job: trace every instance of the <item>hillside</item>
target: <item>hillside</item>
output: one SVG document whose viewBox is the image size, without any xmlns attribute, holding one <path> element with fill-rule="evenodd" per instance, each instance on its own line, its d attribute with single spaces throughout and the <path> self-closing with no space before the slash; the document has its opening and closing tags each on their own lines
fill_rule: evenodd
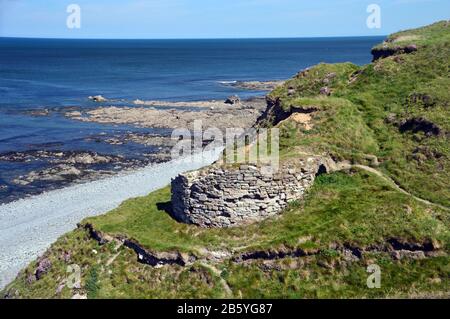
<svg viewBox="0 0 450 319">
<path fill-rule="evenodd" d="M 349 63 L 335 64 L 321 64 L 302 71 L 269 94 L 267 110 L 256 125 L 263 127 L 278 126 L 281 131 L 281 157 L 284 162 L 309 154 L 329 157 L 344 165 L 345 169 L 318 176 L 304 199 L 292 203 L 280 216 L 246 226 L 221 229 L 207 229 L 175 222 L 165 211 L 170 204 L 170 191 L 168 187 L 143 197 L 129 200 L 110 213 L 83 221 L 78 229 L 62 237 L 41 257 L 26 268 L 0 295 L 9 298 L 69 298 L 83 296 L 90 298 L 387 298 L 397 297 L 418 298 L 450 298 L 449 266 L 450 232 L 450 110 L 449 106 L 450 22 L 444 21 L 422 28 L 393 34 L 386 41 L 373 49 L 374 62 L 361 67 Z M 367 289 L 367 266 L 377 264 L 381 270 L 381 288 Z M 74 264 L 81 266 L 81 287 L 67 288 L 67 267 Z"/>
</svg>

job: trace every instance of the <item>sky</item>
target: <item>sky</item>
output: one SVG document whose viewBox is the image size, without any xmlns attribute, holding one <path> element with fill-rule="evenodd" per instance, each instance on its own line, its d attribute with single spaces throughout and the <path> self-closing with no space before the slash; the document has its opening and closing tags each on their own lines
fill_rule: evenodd
<svg viewBox="0 0 450 319">
<path fill-rule="evenodd" d="M 252 38 L 297 37 L 355 36 L 386 35 L 397 31 L 425 25 L 439 20 L 450 19 L 450 0 L 256 0 L 28 0 L 0 0 L 0 37 L 80 38 L 133 38 L 137 39 L 186 38 Z M 366 7 L 374 3 L 380 7 L 381 28 L 369 28 L 366 22 L 369 14 Z M 66 23 L 69 16 L 67 9 L 72 3 L 80 7 L 80 28 L 69 28 Z"/>
</svg>

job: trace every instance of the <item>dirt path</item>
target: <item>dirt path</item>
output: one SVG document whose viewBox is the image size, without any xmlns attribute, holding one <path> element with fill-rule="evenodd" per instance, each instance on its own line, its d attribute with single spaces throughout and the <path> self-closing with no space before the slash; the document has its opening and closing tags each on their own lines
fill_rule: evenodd
<svg viewBox="0 0 450 319">
<path fill-rule="evenodd" d="M 416 196 L 412 194 L 403 188 L 399 185 L 390 177 L 384 173 L 372 167 L 360 164 L 351 164 L 347 162 L 341 162 L 337 163 L 333 163 L 337 171 L 343 170 L 347 170 L 353 168 L 358 168 L 374 174 L 387 182 L 398 191 L 413 198 L 418 201 L 427 205 L 437 207 L 446 211 L 450 211 L 450 207 L 447 207 L 424 199 Z M 307 156 L 322 157 L 324 156 L 309 153 L 301 151 L 298 151 L 298 154 Z"/>
<path fill-rule="evenodd" d="M 386 175 L 382 172 L 374 168 L 368 166 L 357 164 L 353 165 L 349 165 L 352 167 L 359 168 L 365 170 L 374 174 L 378 176 L 389 183 L 390 184 L 397 190 L 404 194 L 409 196 L 420 202 L 424 203 L 424 204 L 437 207 L 444 210 L 450 211 L 450 208 L 439 204 L 435 203 L 429 201 L 416 196 L 410 193 L 397 184 L 393 179 Z"/>
</svg>

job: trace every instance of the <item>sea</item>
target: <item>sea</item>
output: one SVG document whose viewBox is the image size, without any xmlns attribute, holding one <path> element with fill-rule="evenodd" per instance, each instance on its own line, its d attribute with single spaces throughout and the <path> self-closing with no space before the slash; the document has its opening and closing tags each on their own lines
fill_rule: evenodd
<svg viewBox="0 0 450 319">
<path fill-rule="evenodd" d="M 258 39 L 159 40 L 89 40 L 0 38 L 0 204 L 37 194 L 50 189 L 63 187 L 68 184 L 57 180 L 38 181 L 26 184 L 17 181 L 34 171 L 38 173 L 55 165 L 55 159 L 36 156 L 42 152 L 73 154 L 84 152 L 115 156 L 138 161 L 146 154 L 158 152 L 159 147 L 135 143 L 113 144 L 103 142 L 109 137 L 119 137 L 131 133 L 167 135 L 167 130 L 118 125 L 98 124 L 71 120 L 64 116 L 65 111 L 94 108 L 99 106 L 87 96 L 101 95 L 112 100 L 109 104 L 121 107 L 133 105 L 133 100 L 190 101 L 220 99 L 236 94 L 243 98 L 263 95 L 268 92 L 242 90 L 228 84 L 238 81 L 263 81 L 287 79 L 303 69 L 318 63 L 352 62 L 359 65 L 368 64 L 371 60 L 370 50 L 376 44 L 382 41 L 384 37 L 341 37 L 335 38 Z M 105 169 L 100 166 L 91 169 Z"/>
</svg>

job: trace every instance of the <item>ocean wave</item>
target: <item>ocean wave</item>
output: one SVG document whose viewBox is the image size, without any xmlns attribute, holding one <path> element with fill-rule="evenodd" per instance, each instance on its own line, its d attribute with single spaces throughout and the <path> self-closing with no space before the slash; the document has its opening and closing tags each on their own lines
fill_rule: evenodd
<svg viewBox="0 0 450 319">
<path fill-rule="evenodd" d="M 240 81 L 236 81 L 237 80 L 233 81 L 217 81 L 217 83 L 218 83 L 226 85 L 236 84 Z"/>
</svg>

